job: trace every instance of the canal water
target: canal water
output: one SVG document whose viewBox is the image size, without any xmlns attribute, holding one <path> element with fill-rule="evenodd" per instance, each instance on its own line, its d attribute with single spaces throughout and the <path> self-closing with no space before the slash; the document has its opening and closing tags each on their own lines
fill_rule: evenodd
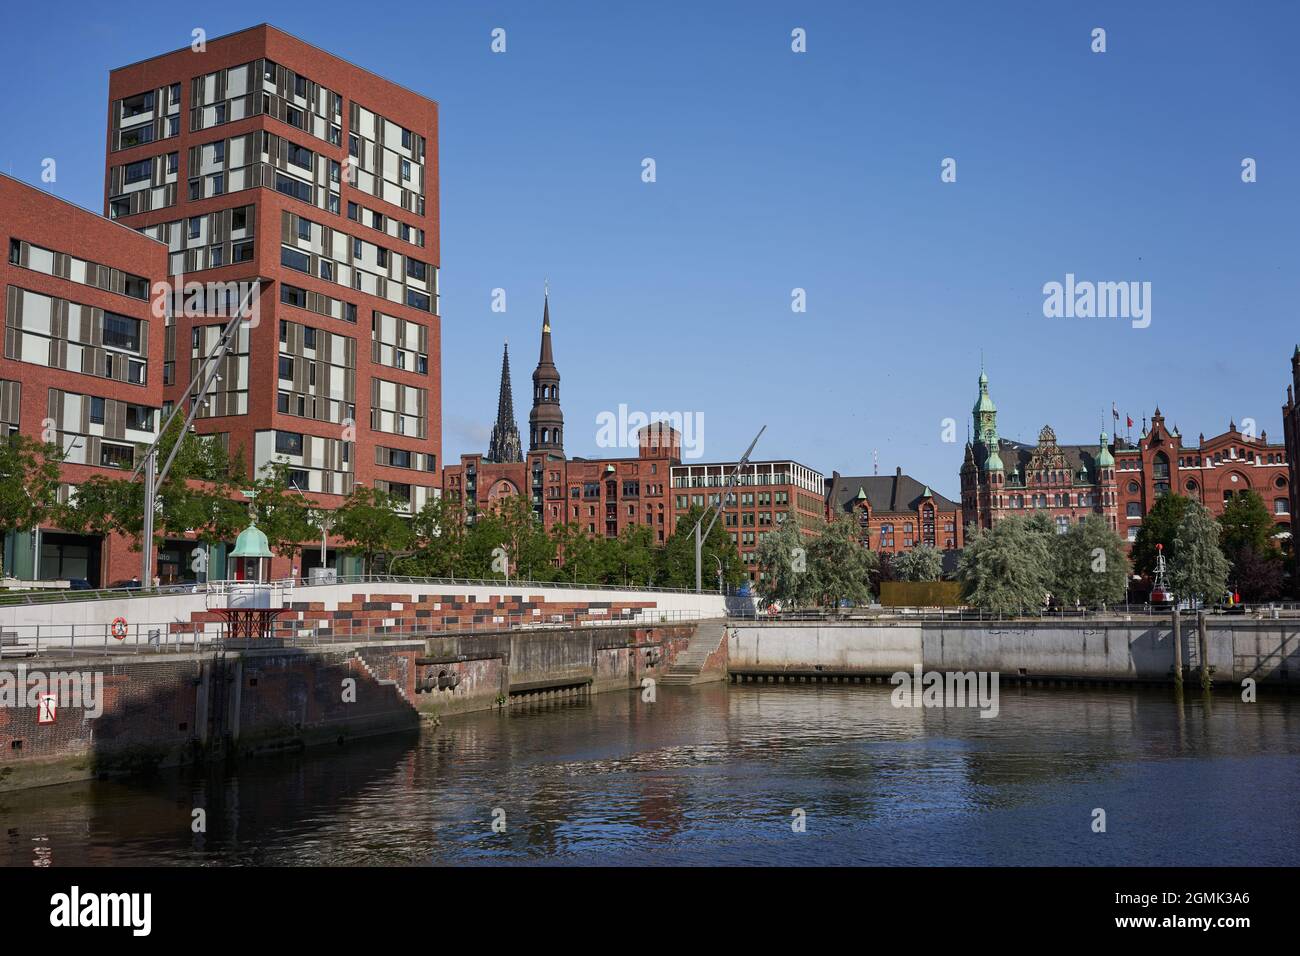
<svg viewBox="0 0 1300 956">
<path fill-rule="evenodd" d="M 1209 700 L 1191 692 L 1179 707 L 1171 691 L 1003 688 L 996 718 L 980 718 L 978 709 L 895 709 L 887 685 L 712 686 L 660 689 L 654 703 L 624 692 L 455 718 L 415 736 L 354 741 L 343 747 L 244 762 L 225 771 L 179 771 L 131 782 L 96 782 L 0 795 L 0 864 L 11 866 L 199 864 L 318 865 L 577 864 L 1066 865 L 1293 865 L 1300 862 L 1300 698 L 1263 695 L 1256 704 L 1222 693 Z M 196 809 L 203 811 L 204 833 L 193 832 Z"/>
</svg>

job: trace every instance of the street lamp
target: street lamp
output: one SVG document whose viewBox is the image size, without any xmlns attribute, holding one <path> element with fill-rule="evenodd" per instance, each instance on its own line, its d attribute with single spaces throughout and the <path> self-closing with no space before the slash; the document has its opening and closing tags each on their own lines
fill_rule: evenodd
<svg viewBox="0 0 1300 956">
<path fill-rule="evenodd" d="M 739 471 L 748 461 L 750 455 L 767 426 L 763 425 L 744 454 L 726 476 L 721 493 L 716 504 L 710 503 L 694 526 L 695 568 L 695 593 L 702 593 L 702 545 L 717 519 L 722 513 L 727 496 L 727 492 L 735 483 Z M 701 527 L 705 518 L 709 516 L 710 512 L 714 512 L 707 528 L 701 534 Z"/>
</svg>

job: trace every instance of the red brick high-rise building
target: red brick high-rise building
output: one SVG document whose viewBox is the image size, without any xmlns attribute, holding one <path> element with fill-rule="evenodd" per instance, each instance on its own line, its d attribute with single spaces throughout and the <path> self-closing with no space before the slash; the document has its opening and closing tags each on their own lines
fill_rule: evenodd
<svg viewBox="0 0 1300 956">
<path fill-rule="evenodd" d="M 159 242 L 0 174 L 0 239 L 7 252 L 0 269 L 5 346 L 0 361 L 0 429 L 5 437 L 15 432 L 59 446 L 63 451 L 61 499 L 66 501 L 69 490 L 93 475 L 120 477 L 134 467 L 137 443 L 151 443 L 156 436 L 163 393 L 163 321 L 154 316 L 153 284 L 165 278 L 167 249 Z M 8 533 L 4 542 L 4 573 L 27 579 L 56 580 L 81 579 L 99 587 L 140 575 L 140 556 L 124 538 L 67 533 L 53 526 L 30 533 Z"/>
<path fill-rule="evenodd" d="M 265 24 L 209 41 L 201 52 L 188 48 L 113 70 L 110 76 L 105 213 L 166 245 L 167 271 L 186 294 L 167 330 L 161 373 L 166 407 L 179 402 L 224 326 L 221 283 L 253 285 L 259 292 L 257 321 L 248 324 L 221 365 L 219 383 L 203 400 L 195 428 L 244 451 L 252 475 L 274 460 L 288 462 L 292 481 L 321 504 L 336 505 L 359 483 L 392 493 L 417 512 L 439 486 L 441 438 L 437 104 Z M 191 298 L 188 283 L 202 283 L 201 297 Z M 304 572 L 317 556 L 313 549 L 304 555 Z M 274 574 L 289 570 L 278 558 Z"/>
</svg>

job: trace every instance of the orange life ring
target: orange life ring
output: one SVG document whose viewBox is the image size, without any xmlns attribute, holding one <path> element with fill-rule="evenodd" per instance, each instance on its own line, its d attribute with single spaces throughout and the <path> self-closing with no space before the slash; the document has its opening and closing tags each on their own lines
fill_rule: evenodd
<svg viewBox="0 0 1300 956">
<path fill-rule="evenodd" d="M 127 632 L 127 622 L 124 618 L 119 616 L 113 620 L 110 626 L 112 636 L 118 640 L 123 640 Z"/>
</svg>

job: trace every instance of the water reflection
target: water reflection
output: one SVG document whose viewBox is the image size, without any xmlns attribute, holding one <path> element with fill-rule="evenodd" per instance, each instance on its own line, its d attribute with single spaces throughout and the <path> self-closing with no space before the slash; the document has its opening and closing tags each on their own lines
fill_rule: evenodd
<svg viewBox="0 0 1300 956">
<path fill-rule="evenodd" d="M 246 762 L 229 772 L 172 773 L 146 781 L 95 783 L 0 795 L 0 864 L 229 864 L 691 863 L 702 864 L 1295 864 L 1300 855 L 1300 703 L 1293 698 L 1245 704 L 1234 697 L 1185 694 L 1180 706 L 1172 692 L 1003 688 L 998 718 L 980 719 L 978 710 L 895 709 L 886 686 L 713 686 L 661 692 L 653 705 L 634 694 L 613 694 L 459 718 L 421 736 L 356 742 L 343 749 Z M 1091 832 L 1092 810 L 1106 809 L 1107 833 Z M 206 812 L 206 833 L 192 832 L 194 809 Z M 792 832 L 793 810 L 806 813 L 807 832 Z M 493 831 L 494 811 L 505 832 Z"/>
</svg>

